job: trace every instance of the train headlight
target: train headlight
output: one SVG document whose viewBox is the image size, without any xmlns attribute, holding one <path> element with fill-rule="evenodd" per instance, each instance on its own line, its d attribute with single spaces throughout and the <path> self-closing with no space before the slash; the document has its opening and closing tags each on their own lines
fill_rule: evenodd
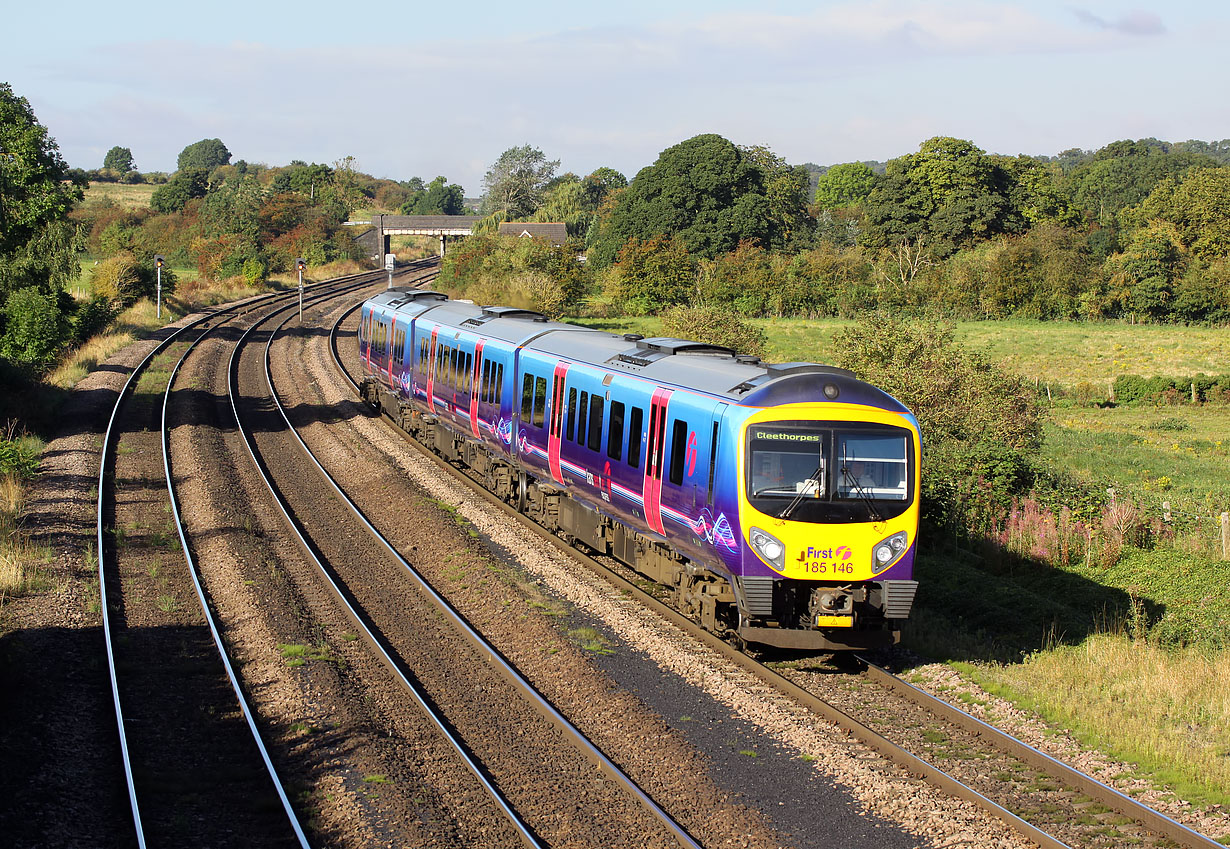
<svg viewBox="0 0 1230 849">
<path fill-rule="evenodd" d="M 776 569 L 780 571 L 784 566 L 785 545 L 773 535 L 753 526 L 749 534 L 750 543 L 757 555 Z"/>
<path fill-rule="evenodd" d="M 893 535 L 876 545 L 873 549 L 873 571 L 877 572 L 882 571 L 900 558 L 907 548 L 908 534 L 903 531 Z"/>
</svg>

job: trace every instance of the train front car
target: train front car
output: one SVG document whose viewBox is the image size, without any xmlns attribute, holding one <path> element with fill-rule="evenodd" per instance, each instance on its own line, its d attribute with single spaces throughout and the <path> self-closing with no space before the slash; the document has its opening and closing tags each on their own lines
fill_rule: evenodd
<svg viewBox="0 0 1230 849">
<path fill-rule="evenodd" d="M 742 571 L 735 588 L 740 614 L 738 632 L 742 640 L 780 647 L 817 650 L 870 649 L 897 642 L 901 622 L 909 616 L 917 584 L 912 577 L 919 517 L 920 435 L 915 417 L 895 399 L 843 370 L 811 364 L 769 365 L 767 380 L 739 399 L 743 419 L 735 425 L 739 454 L 730 488 L 736 492 L 742 539 Z"/>
</svg>

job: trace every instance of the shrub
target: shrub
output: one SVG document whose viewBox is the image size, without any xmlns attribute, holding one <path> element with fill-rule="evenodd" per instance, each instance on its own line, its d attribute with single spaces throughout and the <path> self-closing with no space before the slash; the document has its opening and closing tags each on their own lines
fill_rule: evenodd
<svg viewBox="0 0 1230 849">
<path fill-rule="evenodd" d="M 868 317 L 836 338 L 836 364 L 852 369 L 862 378 L 892 394 L 913 411 L 919 421 L 924 444 L 922 477 L 925 515 L 932 521 L 984 531 L 1009 503 L 1012 495 L 1023 491 L 1030 480 L 1030 464 L 1041 442 L 1041 411 L 1034 398 L 1033 387 L 995 367 L 983 352 L 962 348 L 955 340 L 952 326 L 902 321 L 881 315 Z"/>
<path fill-rule="evenodd" d="M 767 348 L 768 336 L 764 330 L 741 319 L 729 310 L 715 305 L 675 306 L 665 311 L 661 316 L 664 334 L 690 340 L 728 347 L 744 354 L 763 356 Z"/>
<path fill-rule="evenodd" d="M 92 271 L 92 283 L 95 294 L 108 299 L 116 306 L 126 307 L 142 297 L 153 295 L 157 284 L 157 270 L 145 264 L 139 263 L 132 253 L 124 252 L 100 262 Z M 175 278 L 170 269 L 164 267 L 162 274 L 162 287 L 164 295 L 174 290 Z"/>
<path fill-rule="evenodd" d="M 252 256 L 244 262 L 242 268 L 242 275 L 244 279 L 250 286 L 254 286 L 265 281 L 267 273 L 266 265 L 260 260 Z"/>
<path fill-rule="evenodd" d="M 654 315 L 671 306 L 686 301 L 693 290 L 695 273 L 695 261 L 680 237 L 655 236 L 647 239 L 630 238 L 620 250 L 617 264 L 619 273 L 609 278 L 614 287 L 608 294 L 617 307 L 629 315 Z"/>
<path fill-rule="evenodd" d="M 116 313 L 109 298 L 97 295 L 92 300 L 80 305 L 73 314 L 71 320 L 71 331 L 72 337 L 77 343 L 81 343 L 105 329 L 115 317 Z"/>
<path fill-rule="evenodd" d="M 5 302 L 5 330 L 0 342 L 0 354 L 16 365 L 40 373 L 53 363 L 64 341 L 65 318 L 55 295 L 44 293 L 30 286 L 13 292 Z"/>
</svg>

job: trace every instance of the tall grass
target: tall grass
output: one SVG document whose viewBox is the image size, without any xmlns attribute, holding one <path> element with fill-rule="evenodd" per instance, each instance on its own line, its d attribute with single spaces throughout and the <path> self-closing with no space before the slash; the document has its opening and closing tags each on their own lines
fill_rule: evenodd
<svg viewBox="0 0 1230 849">
<path fill-rule="evenodd" d="M 44 446 L 41 440 L 19 433 L 17 420 L 9 420 L 0 430 L 0 606 L 8 598 L 25 593 L 43 585 L 32 565 L 37 560 L 46 558 L 46 552 L 32 545 L 20 530 L 19 520 L 25 497 L 24 484 L 36 474 L 39 454 Z"/>
<path fill-rule="evenodd" d="M 1195 648 L 1165 649 L 1145 640 L 1130 637 L 1131 622 L 1122 622 L 1110 632 L 1092 635 L 1078 646 L 1059 646 L 1029 655 L 1021 664 L 962 667 L 985 688 L 1037 712 L 1057 725 L 1072 729 L 1079 738 L 1118 759 L 1137 764 L 1139 771 L 1172 788 L 1183 799 L 1211 804 L 1230 804 L 1230 759 L 1226 753 L 1230 734 L 1230 652 L 1207 652 Z"/>
</svg>

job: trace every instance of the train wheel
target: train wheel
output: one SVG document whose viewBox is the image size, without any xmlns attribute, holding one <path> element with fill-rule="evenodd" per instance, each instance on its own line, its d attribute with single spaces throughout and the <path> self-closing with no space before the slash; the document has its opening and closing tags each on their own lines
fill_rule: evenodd
<svg viewBox="0 0 1230 849">
<path fill-rule="evenodd" d="M 528 480 L 527 475 L 523 472 L 518 472 L 516 487 L 516 508 L 518 512 L 525 513 L 527 509 L 529 500 L 528 491 Z"/>
</svg>

